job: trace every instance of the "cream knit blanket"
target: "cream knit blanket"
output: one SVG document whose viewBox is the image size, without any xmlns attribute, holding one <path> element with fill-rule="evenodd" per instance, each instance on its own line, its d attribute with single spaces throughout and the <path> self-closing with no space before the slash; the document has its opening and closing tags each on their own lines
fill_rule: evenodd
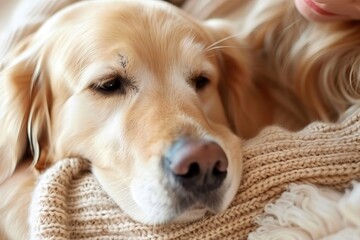
<svg viewBox="0 0 360 240">
<path fill-rule="evenodd" d="M 360 180 L 360 110 L 339 124 L 313 123 L 298 133 L 292 133 L 277 127 L 271 127 L 265 130 L 257 137 L 246 142 L 243 147 L 244 157 L 244 177 L 238 192 L 229 209 L 223 213 L 215 216 L 209 215 L 197 222 L 185 224 L 171 224 L 164 226 L 150 226 L 133 221 L 108 197 L 90 171 L 88 163 L 80 159 L 66 159 L 59 162 L 47 171 L 41 178 L 34 195 L 30 215 L 31 239 L 206 239 L 247 239 L 248 233 L 256 229 L 255 221 L 257 216 L 262 213 L 265 205 L 278 198 L 290 183 L 310 183 L 342 191 L 349 186 L 351 180 Z M 330 228 L 326 234 L 336 230 Z"/>
<path fill-rule="evenodd" d="M 280 198 L 273 203 L 270 203 L 265 206 L 265 213 L 257 219 L 259 226 L 255 232 L 250 233 L 248 239 L 251 240 L 278 240 L 282 239 L 287 240 L 311 240 L 315 239 L 322 240 L 360 240 L 360 183 L 354 182 L 353 187 L 344 194 L 327 188 L 320 188 L 310 184 L 290 184 L 289 190 L 283 193 Z"/>
</svg>

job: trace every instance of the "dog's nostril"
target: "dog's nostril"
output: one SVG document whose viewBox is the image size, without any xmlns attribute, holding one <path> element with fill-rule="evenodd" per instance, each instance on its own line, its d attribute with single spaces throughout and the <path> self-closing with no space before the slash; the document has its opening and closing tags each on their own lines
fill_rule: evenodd
<svg viewBox="0 0 360 240">
<path fill-rule="evenodd" d="M 190 191 L 211 191 L 217 188 L 221 185 L 227 174 L 228 163 L 226 155 L 221 147 L 217 143 L 204 140 L 198 140 L 182 138 L 173 145 L 166 157 L 166 161 L 164 161 L 165 169 L 173 179 L 175 179 L 175 183 L 179 183 L 186 189 Z"/>
<path fill-rule="evenodd" d="M 220 161 L 217 161 L 213 169 L 212 173 L 215 177 L 216 176 L 222 175 L 227 173 L 227 166 L 223 166 L 225 165 L 221 162 L 223 161 L 218 160 Z"/>
<path fill-rule="evenodd" d="M 200 173 L 200 168 L 198 164 L 196 163 L 191 163 L 189 167 L 188 172 L 184 174 L 181 174 L 177 175 L 183 178 L 192 178 L 198 176 Z"/>
</svg>

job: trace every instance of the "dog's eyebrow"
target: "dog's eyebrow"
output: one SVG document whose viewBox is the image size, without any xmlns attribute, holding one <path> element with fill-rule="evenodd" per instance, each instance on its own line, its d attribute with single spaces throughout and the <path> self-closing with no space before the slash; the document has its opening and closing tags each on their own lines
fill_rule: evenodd
<svg viewBox="0 0 360 240">
<path fill-rule="evenodd" d="M 120 53 L 119 54 L 119 58 L 120 66 L 124 69 L 126 68 L 129 62 L 128 57 Z"/>
</svg>

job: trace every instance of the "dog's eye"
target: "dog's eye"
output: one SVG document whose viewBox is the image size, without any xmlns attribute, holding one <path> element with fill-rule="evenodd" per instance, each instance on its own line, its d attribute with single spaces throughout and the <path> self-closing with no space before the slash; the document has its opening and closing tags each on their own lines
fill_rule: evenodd
<svg viewBox="0 0 360 240">
<path fill-rule="evenodd" d="M 98 88 L 99 90 L 107 92 L 113 92 L 121 89 L 122 87 L 121 83 L 119 79 L 112 79 L 114 80 L 109 80 L 99 85 Z"/>
<path fill-rule="evenodd" d="M 210 80 L 204 76 L 202 75 L 198 76 L 194 81 L 195 81 L 195 87 L 197 91 L 204 89 L 210 82 Z"/>
<path fill-rule="evenodd" d="M 96 83 L 91 86 L 94 90 L 104 94 L 108 94 L 117 93 L 122 95 L 126 94 L 126 93 L 128 89 L 132 89 L 136 90 L 137 89 L 131 81 L 131 80 L 120 78 L 122 77 L 113 77 L 108 79 L 104 79 Z"/>
</svg>

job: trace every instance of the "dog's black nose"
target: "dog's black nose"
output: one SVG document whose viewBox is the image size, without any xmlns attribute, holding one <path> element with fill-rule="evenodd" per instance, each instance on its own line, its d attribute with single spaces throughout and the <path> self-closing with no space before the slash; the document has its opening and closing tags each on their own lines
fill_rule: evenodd
<svg viewBox="0 0 360 240">
<path fill-rule="evenodd" d="M 187 190 L 195 192 L 208 192 L 217 189 L 221 185 L 227 174 L 228 162 L 226 155 L 222 148 L 217 143 L 206 140 L 196 140 L 188 138 L 182 138 L 175 143 L 174 143 L 164 160 L 165 171 L 167 171 L 168 175 L 174 179 L 175 183 L 179 183 Z"/>
</svg>

